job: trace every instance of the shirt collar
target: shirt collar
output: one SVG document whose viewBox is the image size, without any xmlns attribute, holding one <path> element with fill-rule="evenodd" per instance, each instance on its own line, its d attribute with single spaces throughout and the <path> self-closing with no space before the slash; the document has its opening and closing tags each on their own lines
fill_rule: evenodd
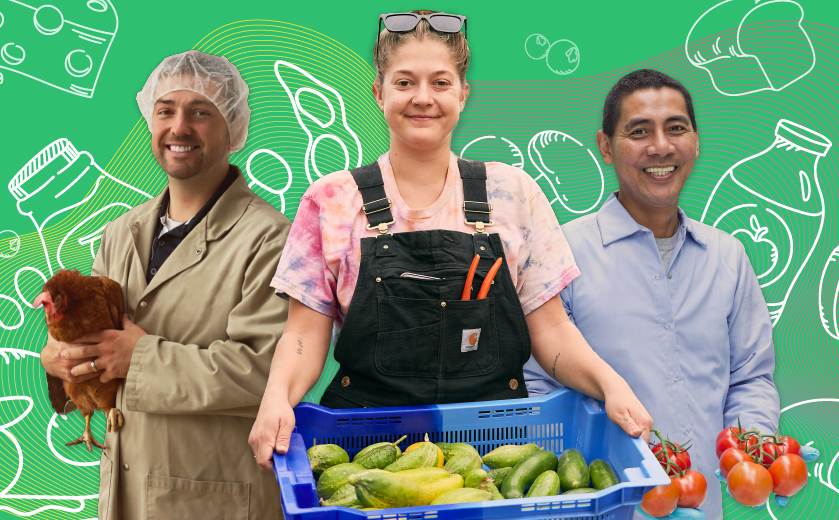
<svg viewBox="0 0 839 520">
<path fill-rule="evenodd" d="M 601 235 L 602 243 L 604 247 L 614 242 L 630 236 L 638 232 L 649 231 L 644 227 L 638 224 L 617 199 L 618 192 L 613 192 L 596 214 L 596 218 Z M 706 247 L 707 242 L 702 238 L 698 224 L 687 216 L 680 206 L 678 211 L 680 227 L 702 247 Z"/>
<path fill-rule="evenodd" d="M 241 175 L 238 168 L 234 165 L 230 165 L 228 173 L 220 185 L 210 198 L 196 214 L 184 223 L 168 231 L 180 236 L 185 236 L 203 220 L 229 188 Z M 167 188 L 164 193 L 158 213 L 158 218 L 160 222 L 158 229 L 158 233 L 166 223 L 165 219 L 168 214 L 169 198 L 170 194 Z"/>
</svg>

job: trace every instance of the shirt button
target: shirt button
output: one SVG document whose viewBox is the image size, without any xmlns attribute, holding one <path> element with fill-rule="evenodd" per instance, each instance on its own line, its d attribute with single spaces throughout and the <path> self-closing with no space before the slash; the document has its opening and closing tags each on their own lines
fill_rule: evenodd
<svg viewBox="0 0 839 520">
<path fill-rule="evenodd" d="M 147 303 L 146 301 L 141 301 L 140 303 L 140 307 L 142 308 L 146 308 L 148 304 Z"/>
<path fill-rule="evenodd" d="M 139 232 L 138 231 L 138 227 L 135 225 L 136 226 L 132 226 L 132 231 L 135 233 Z"/>
<path fill-rule="evenodd" d="M 379 277 L 377 277 L 376 280 L 376 282 L 381 282 L 381 278 Z"/>
<path fill-rule="evenodd" d="M 689 430 L 687 429 L 686 428 L 683 432 L 684 435 L 688 435 L 689 434 Z"/>
<path fill-rule="evenodd" d="M 509 387 L 513 390 L 516 390 L 518 387 L 518 381 L 515 379 L 511 379 L 509 383 Z"/>
<path fill-rule="evenodd" d="M 679 379 L 678 376 L 674 376 L 673 379 L 674 382 L 678 382 Z"/>
<path fill-rule="evenodd" d="M 441 302 L 441 306 L 444 307 L 446 306 L 446 302 Z"/>
<path fill-rule="evenodd" d="M 196 254 L 200 255 L 202 251 L 201 249 L 197 249 L 196 252 Z"/>
<path fill-rule="evenodd" d="M 157 271 L 157 269 L 156 268 L 152 268 L 150 271 L 152 275 L 155 275 Z"/>
<path fill-rule="evenodd" d="M 384 245 L 383 247 L 384 249 L 388 249 L 389 247 L 388 245 Z"/>
<path fill-rule="evenodd" d="M 123 465 L 123 469 L 126 471 L 129 471 L 130 468 L 128 463 L 126 463 Z"/>
<path fill-rule="evenodd" d="M 672 274 L 668 274 L 667 277 L 668 279 L 672 279 Z"/>
<path fill-rule="evenodd" d="M 341 381 L 342 388 L 343 387 L 347 388 L 350 384 L 350 379 L 348 376 L 344 376 Z"/>
<path fill-rule="evenodd" d="M 159 244 L 159 246 L 163 247 L 165 245 L 165 241 L 161 240 L 160 240 L 158 244 Z"/>
<path fill-rule="evenodd" d="M 669 331 L 670 329 L 670 325 L 668 324 L 667 323 L 664 327 L 664 329 Z"/>
<path fill-rule="evenodd" d="M 485 249 L 485 247 L 484 246 L 480 246 L 480 250 L 484 251 Z"/>
<path fill-rule="evenodd" d="M 655 277 L 656 280 L 659 280 L 660 278 L 660 274 L 656 274 Z"/>
</svg>

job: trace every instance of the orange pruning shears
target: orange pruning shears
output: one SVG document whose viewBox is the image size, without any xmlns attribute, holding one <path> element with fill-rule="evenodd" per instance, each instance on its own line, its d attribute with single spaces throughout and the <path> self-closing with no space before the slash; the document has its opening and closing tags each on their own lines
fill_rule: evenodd
<svg viewBox="0 0 839 520">
<path fill-rule="evenodd" d="M 502 258 L 498 258 L 490 269 L 481 286 L 476 299 L 483 299 L 487 296 L 490 286 L 500 267 L 502 262 Z M 462 300 L 469 300 L 470 298 L 473 279 L 479 262 L 480 256 L 476 254 L 470 266 L 462 295 Z"/>
</svg>

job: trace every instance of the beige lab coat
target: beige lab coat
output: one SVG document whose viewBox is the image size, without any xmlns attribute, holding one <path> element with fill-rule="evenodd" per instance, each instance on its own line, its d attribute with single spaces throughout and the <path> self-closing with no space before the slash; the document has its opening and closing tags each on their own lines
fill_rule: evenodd
<svg viewBox="0 0 839 520">
<path fill-rule="evenodd" d="M 124 214 L 106 227 L 93 267 L 93 274 L 106 276 L 122 284 L 126 312 L 147 334 L 136 343 L 125 385 L 117 394 L 117 405 L 126 421 L 119 433 L 106 433 L 100 469 L 99 518 L 103 520 L 166 519 L 187 520 L 234 519 L 249 520 L 282 518 L 279 488 L 272 473 L 259 471 L 247 441 L 265 388 L 274 351 L 286 323 L 288 304 L 269 286 L 290 228 L 289 219 L 251 192 L 241 174 L 211 210 L 174 251 L 147 286 L 146 273 L 162 195 Z"/>
</svg>

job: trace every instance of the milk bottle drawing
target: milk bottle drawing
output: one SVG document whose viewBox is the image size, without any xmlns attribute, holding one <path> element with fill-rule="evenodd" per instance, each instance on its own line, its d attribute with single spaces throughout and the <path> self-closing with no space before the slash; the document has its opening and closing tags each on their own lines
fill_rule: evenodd
<svg viewBox="0 0 839 520">
<path fill-rule="evenodd" d="M 783 119 L 778 122 L 773 143 L 761 152 L 736 163 L 723 175 L 713 190 L 702 216 L 702 222 L 730 233 L 742 242 L 756 273 L 769 309 L 773 325 L 780 319 L 789 295 L 820 237 L 824 222 L 824 198 L 818 175 L 819 160 L 827 154 L 833 143 L 820 133 L 793 122 Z"/>
<path fill-rule="evenodd" d="M 31 219 L 40 237 L 50 276 L 60 269 L 78 269 L 85 271 L 95 256 L 102 231 L 106 224 L 132 207 L 149 199 L 150 195 L 119 180 L 104 171 L 86 151 L 79 152 L 68 139 L 55 140 L 36 155 L 9 181 L 8 188 L 17 201 L 18 212 Z M 51 226 L 49 233 L 44 231 Z"/>
</svg>

